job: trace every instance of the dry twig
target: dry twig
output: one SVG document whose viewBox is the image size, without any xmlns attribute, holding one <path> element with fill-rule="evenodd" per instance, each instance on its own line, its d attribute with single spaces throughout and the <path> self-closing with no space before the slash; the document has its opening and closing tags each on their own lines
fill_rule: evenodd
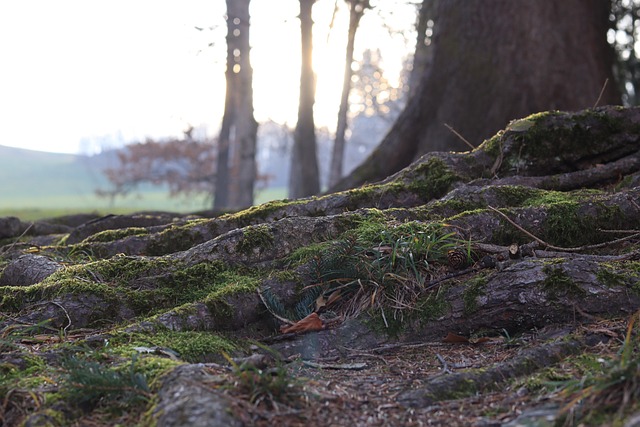
<svg viewBox="0 0 640 427">
<path fill-rule="evenodd" d="M 476 148 L 473 144 L 472 144 L 465 138 L 452 127 L 449 125 L 445 123 L 444 122 L 444 126 L 460 139 L 473 150 Z"/>
</svg>

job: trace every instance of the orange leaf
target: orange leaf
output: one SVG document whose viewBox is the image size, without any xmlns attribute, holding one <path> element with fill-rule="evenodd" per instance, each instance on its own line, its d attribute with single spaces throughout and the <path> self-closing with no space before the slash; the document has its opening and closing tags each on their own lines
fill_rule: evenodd
<svg viewBox="0 0 640 427">
<path fill-rule="evenodd" d="M 322 321 L 319 317 L 317 313 L 314 312 L 297 322 L 293 325 L 289 326 L 284 326 L 280 328 L 280 332 L 285 334 L 288 333 L 300 333 L 312 331 L 317 331 L 322 330 L 324 326 Z"/>
<path fill-rule="evenodd" d="M 449 332 L 448 332 L 447 336 L 444 338 L 443 342 L 450 343 L 469 343 L 469 340 L 465 337 Z"/>
</svg>

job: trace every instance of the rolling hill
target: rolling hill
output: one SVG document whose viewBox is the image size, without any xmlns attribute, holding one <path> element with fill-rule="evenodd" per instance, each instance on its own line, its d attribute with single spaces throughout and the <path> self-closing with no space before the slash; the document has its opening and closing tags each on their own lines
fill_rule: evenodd
<svg viewBox="0 0 640 427">
<path fill-rule="evenodd" d="M 95 195 L 96 188 L 107 188 L 107 181 L 102 173 L 103 169 L 115 161 L 114 152 L 92 156 L 52 153 L 9 147 L 0 145 L 0 216 L 15 215 L 25 219 L 82 211 L 116 212 L 142 210 L 162 210 L 181 211 L 198 210 L 205 207 L 204 200 L 171 199 L 162 187 L 145 187 L 138 194 L 116 200 L 115 204 L 111 207 L 108 200 Z"/>
</svg>

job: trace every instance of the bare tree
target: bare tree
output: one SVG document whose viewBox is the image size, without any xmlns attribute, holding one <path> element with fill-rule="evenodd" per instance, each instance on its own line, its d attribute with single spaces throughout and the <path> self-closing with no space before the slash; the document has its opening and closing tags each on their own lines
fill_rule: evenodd
<svg viewBox="0 0 640 427">
<path fill-rule="evenodd" d="M 329 177 L 329 187 L 335 185 L 342 176 L 344 159 L 345 145 L 345 136 L 347 128 L 347 116 L 349 105 L 349 95 L 351 90 L 353 71 L 352 67 L 356 34 L 360 21 L 366 10 L 371 7 L 369 0 L 345 0 L 349 10 L 349 21 L 348 36 L 345 59 L 345 64 L 342 90 L 338 116 L 336 134 L 331 161 Z"/>
<path fill-rule="evenodd" d="M 301 47 L 302 57 L 301 64 L 300 95 L 297 124 L 294 133 L 294 137 L 289 184 L 289 197 L 294 198 L 304 197 L 319 193 L 320 189 L 319 174 L 316 147 L 315 125 L 313 114 L 313 108 L 315 101 L 315 80 L 312 57 L 313 50 L 312 37 L 313 22 L 312 17 L 312 10 L 315 0 L 299 0 L 300 7 L 301 39 Z"/>
<path fill-rule="evenodd" d="M 249 8 L 250 0 L 227 0 L 227 60 L 225 110 L 220 133 L 217 166 L 216 188 L 214 200 L 214 208 L 239 208 L 253 205 L 254 189 L 257 170 L 255 157 L 256 153 L 257 123 L 253 116 L 252 70 L 250 62 L 250 47 L 249 38 L 250 21 Z"/>
</svg>

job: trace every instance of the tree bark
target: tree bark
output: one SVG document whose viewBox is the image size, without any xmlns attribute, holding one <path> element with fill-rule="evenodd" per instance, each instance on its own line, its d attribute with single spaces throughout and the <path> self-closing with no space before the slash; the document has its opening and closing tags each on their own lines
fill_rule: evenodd
<svg viewBox="0 0 640 427">
<path fill-rule="evenodd" d="M 249 8 L 250 0 L 227 0 L 227 69 L 226 73 L 227 91 L 225 102 L 225 110 L 219 142 L 217 180 L 216 196 L 214 200 L 214 208 L 241 208 L 251 206 L 253 202 L 256 173 L 256 163 L 255 158 L 257 134 L 257 124 L 253 116 L 252 70 L 250 62 L 250 21 Z"/>
<path fill-rule="evenodd" d="M 476 146 L 499 130 L 507 122 L 536 112 L 555 109 L 576 110 L 600 104 L 615 104 L 621 101 L 615 84 L 608 84 L 599 96 L 606 81 L 613 83 L 612 67 L 615 54 L 607 42 L 609 3 L 596 0 L 580 0 L 533 2 L 522 0 L 452 0 L 438 3 L 433 44 L 433 64 L 423 73 L 417 96 L 412 97 L 395 124 L 376 150 L 359 167 L 333 187 L 333 191 L 344 189 L 379 180 L 403 168 L 429 151 L 464 151 L 470 148 L 444 124 L 447 124 Z"/>
<path fill-rule="evenodd" d="M 313 108 L 315 101 L 315 80 L 312 57 L 313 50 L 312 37 L 313 22 L 312 17 L 312 8 L 315 0 L 300 0 L 301 46 L 301 61 L 300 98 L 298 112 L 298 119 L 294 135 L 294 142 L 292 150 L 291 168 L 289 184 L 289 197 L 296 198 L 309 196 L 319 193 L 320 189 L 319 173 L 316 149 L 316 141 Z"/>
<path fill-rule="evenodd" d="M 228 207 L 229 189 L 229 154 L 231 126 L 235 119 L 235 98 L 233 84 L 233 74 L 232 67 L 227 66 L 226 74 L 226 85 L 225 106 L 220 133 L 218 138 L 217 147 L 215 186 L 213 205 L 213 210 L 220 210 Z M 230 64 L 231 49 L 228 48 L 228 52 L 227 63 Z"/>
<path fill-rule="evenodd" d="M 408 93 L 411 98 L 417 91 L 418 86 L 422 77 L 430 63 L 432 58 L 431 52 L 432 52 L 430 40 L 431 36 L 426 36 L 429 29 L 429 21 L 435 22 L 434 10 L 435 12 L 438 0 L 423 0 L 418 13 L 418 17 L 416 23 L 416 33 L 417 33 L 415 50 L 413 59 L 411 72 L 408 81 L 409 89 Z"/>
<path fill-rule="evenodd" d="M 347 0 L 350 15 L 348 32 L 348 36 L 345 59 L 345 64 L 342 90 L 337 122 L 337 126 L 334 145 L 330 164 L 329 187 L 334 186 L 342 176 L 343 168 L 345 145 L 345 136 L 347 128 L 347 116 L 349 105 L 349 95 L 351 90 L 353 71 L 352 67 L 355 39 L 359 23 L 366 9 L 370 7 L 368 0 Z"/>
</svg>

